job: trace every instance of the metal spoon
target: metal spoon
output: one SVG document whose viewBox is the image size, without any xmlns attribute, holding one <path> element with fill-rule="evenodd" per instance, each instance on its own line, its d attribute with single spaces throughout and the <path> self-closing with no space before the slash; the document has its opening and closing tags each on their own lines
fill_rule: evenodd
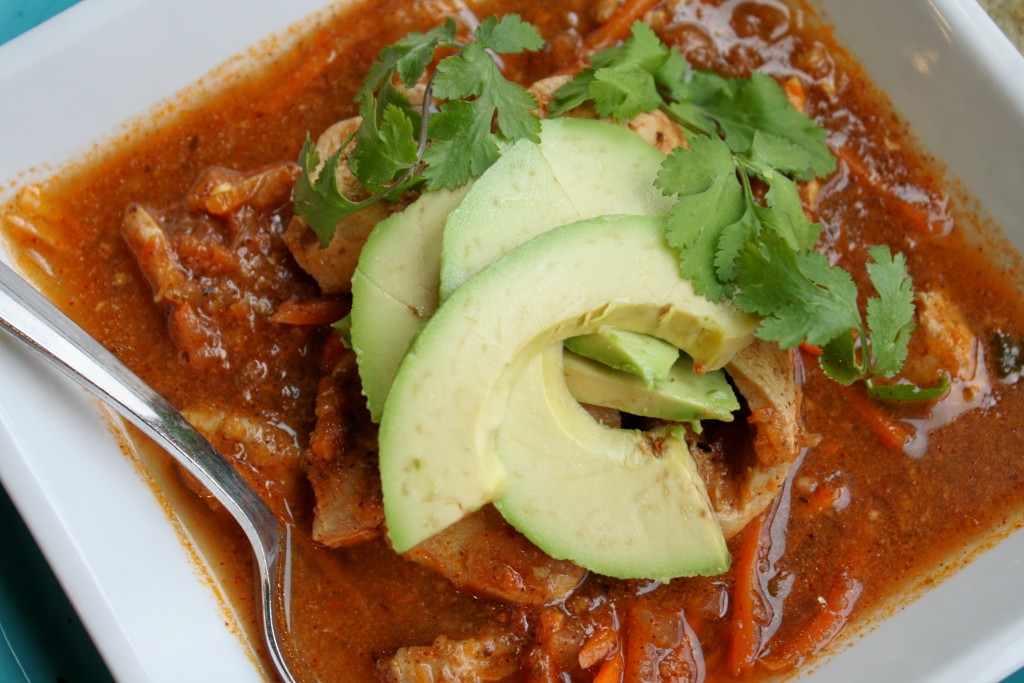
<svg viewBox="0 0 1024 683">
<path fill-rule="evenodd" d="M 87 389 L 149 436 L 200 482 L 231 514 L 241 526 L 253 547 L 259 574 L 264 635 L 274 665 L 285 683 L 295 683 L 296 679 L 289 667 L 280 638 L 278 620 L 282 606 L 275 596 L 275 585 L 279 575 L 284 527 L 265 503 L 240 475 L 184 417 L 126 366 L 6 265 L 0 261 L 0 329 L 32 349 L 65 374 Z"/>
</svg>

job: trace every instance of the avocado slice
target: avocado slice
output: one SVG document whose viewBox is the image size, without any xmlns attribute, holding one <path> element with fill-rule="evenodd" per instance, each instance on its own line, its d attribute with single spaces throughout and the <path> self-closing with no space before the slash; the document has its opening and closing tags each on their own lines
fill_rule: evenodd
<svg viewBox="0 0 1024 683">
<path fill-rule="evenodd" d="M 361 252 L 352 280 L 351 343 L 355 352 L 364 394 L 373 420 L 378 422 L 395 373 L 413 338 L 438 306 L 438 265 L 442 231 L 448 214 L 460 203 L 472 186 L 467 185 L 455 190 L 442 190 L 424 193 L 403 211 L 392 215 L 378 224 L 371 233 Z"/>
<path fill-rule="evenodd" d="M 532 358 L 552 344 L 611 325 L 659 337 L 683 350 L 708 371 L 720 368 L 752 340 L 758 320 L 726 304 L 715 304 L 695 293 L 690 282 L 679 277 L 677 256 L 665 242 L 663 219 L 650 216 L 608 216 L 558 227 L 517 247 L 457 289 L 420 331 L 400 366 L 386 400 L 379 431 L 379 461 L 388 534 L 395 550 L 402 553 L 506 492 L 507 474 L 496 449 L 495 436 L 502 424 L 513 383 Z M 644 263 L 642 276 L 632 265 Z"/>
<path fill-rule="evenodd" d="M 655 382 L 666 378 L 679 357 L 679 349 L 657 338 L 611 327 L 606 327 L 593 334 L 567 339 L 564 346 L 574 353 L 598 362 L 609 368 L 629 373 L 638 377 L 650 388 Z"/>
<path fill-rule="evenodd" d="M 624 579 L 646 578 L 664 581 L 683 576 L 720 574 L 729 568 L 730 554 L 705 488 L 679 427 L 665 427 L 646 432 L 608 428 L 596 422 L 570 394 L 562 377 L 562 353 L 557 344 L 530 361 L 512 388 L 504 420 L 498 432 L 496 446 L 507 476 L 505 491 L 493 504 L 512 525 L 553 558 L 566 559 L 598 573 Z"/>
<path fill-rule="evenodd" d="M 653 187 L 664 156 L 627 128 L 604 121 L 573 118 L 543 120 L 540 146 L 524 140 L 513 144 L 479 180 L 461 204 L 449 215 L 444 232 L 441 260 L 441 301 L 446 298 L 471 276 L 513 248 L 550 229 L 582 219 L 614 214 L 666 215 L 673 201 Z M 666 375 L 675 359 L 672 346 L 646 336 L 605 328 L 586 338 L 572 341 L 576 351 L 610 366 L 640 375 L 647 381 Z"/>
<path fill-rule="evenodd" d="M 568 389 L 577 401 L 616 409 L 635 415 L 674 421 L 696 423 L 704 418 L 729 422 L 733 421 L 733 412 L 740 408 L 736 395 L 722 370 L 710 371 L 700 375 L 695 372 L 692 359 L 683 354 L 673 366 L 666 378 L 648 385 L 637 376 L 610 368 L 605 365 L 570 352 L 564 352 L 564 374 Z"/>
<path fill-rule="evenodd" d="M 567 193 L 583 218 L 615 214 L 666 215 L 675 201 L 661 192 L 654 183 L 665 156 L 625 126 L 598 119 L 556 118 L 543 120 L 540 147 L 558 182 Z"/>
<path fill-rule="evenodd" d="M 474 187 L 448 216 L 445 223 L 440 254 L 440 300 L 445 300 L 468 279 L 501 256 L 532 237 L 558 226 L 578 221 L 583 218 L 557 179 L 538 145 L 527 140 L 521 140 L 508 147 L 495 163 L 474 183 Z"/>
<path fill-rule="evenodd" d="M 441 300 L 445 299 L 468 279 L 514 247 L 552 228 L 583 219 L 606 215 L 666 215 L 675 200 L 665 196 L 653 186 L 665 156 L 627 128 L 606 121 L 572 118 L 543 120 L 539 146 L 524 140 L 513 144 L 477 182 L 461 204 L 449 215 L 444 230 L 441 258 Z"/>
</svg>

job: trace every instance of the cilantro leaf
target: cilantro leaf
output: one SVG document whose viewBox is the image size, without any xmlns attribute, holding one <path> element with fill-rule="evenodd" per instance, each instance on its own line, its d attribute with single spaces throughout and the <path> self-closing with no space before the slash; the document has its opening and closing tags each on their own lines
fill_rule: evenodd
<svg viewBox="0 0 1024 683">
<path fill-rule="evenodd" d="M 766 207 L 754 205 L 754 210 L 761 224 L 781 236 L 791 248 L 797 251 L 810 250 L 816 245 L 821 232 L 821 226 L 809 220 L 804 213 L 801 199 L 796 184 L 784 175 L 774 170 L 763 170 L 762 179 L 770 186 L 765 196 Z"/>
<path fill-rule="evenodd" d="M 638 21 L 631 28 L 631 37 L 621 44 L 596 53 L 591 59 L 592 66 L 582 70 L 569 83 L 556 90 L 550 112 L 558 116 L 591 100 L 599 116 L 626 120 L 640 113 L 660 108 L 690 131 L 709 135 L 720 132 L 733 153 L 747 155 L 755 168 L 775 168 L 800 181 L 827 176 L 834 172 L 836 162 L 825 143 L 826 133 L 817 123 L 792 107 L 782 87 L 768 75 L 755 72 L 749 79 L 729 78 L 709 72 L 690 69 L 677 48 L 667 48 L 648 25 Z"/>
<path fill-rule="evenodd" d="M 913 323 L 913 290 L 902 256 L 892 258 L 887 248 L 872 249 L 868 273 L 878 295 L 867 300 L 867 327 L 860 312 L 857 287 L 850 275 L 813 250 L 822 228 L 806 216 L 796 182 L 832 175 L 837 164 L 827 145 L 825 130 L 791 105 L 783 89 L 772 77 L 759 72 L 744 80 L 689 68 L 677 49 L 664 46 L 650 27 L 638 21 L 625 42 L 592 55 L 591 64 L 556 91 L 550 110 L 556 116 L 591 101 L 599 116 L 625 120 L 658 108 L 689 132 L 687 149 L 677 149 L 665 159 L 655 184 L 665 195 L 677 197 L 666 222 L 666 242 L 678 252 L 681 274 L 692 281 L 697 292 L 716 302 L 731 299 L 738 308 L 763 317 L 756 335 L 789 349 L 805 341 L 823 348 L 819 363 L 829 377 L 845 385 L 874 375 L 891 377 L 902 368 Z M 751 189 L 755 177 L 768 187 L 762 199 Z"/>
<path fill-rule="evenodd" d="M 438 64 L 433 83 L 433 93 L 437 98 L 455 100 L 478 96 L 495 77 L 501 77 L 496 64 L 478 40 L 471 43 L 459 54 L 447 57 Z"/>
<path fill-rule="evenodd" d="M 717 134 L 717 127 L 714 121 L 707 117 L 703 109 L 697 103 L 687 100 L 683 100 L 669 103 L 663 110 L 684 128 L 692 132 L 709 136 Z"/>
<path fill-rule="evenodd" d="M 869 277 L 878 295 L 867 300 L 867 321 L 870 332 L 873 374 L 884 377 L 893 377 L 899 370 L 905 361 L 910 336 L 915 326 L 913 321 L 915 312 L 913 286 L 907 270 L 905 257 L 900 253 L 892 256 L 887 246 L 874 246 L 869 249 L 869 256 L 874 260 L 866 265 Z"/>
<path fill-rule="evenodd" d="M 690 142 L 690 149 L 677 148 L 663 163 L 655 184 L 667 195 L 675 194 L 679 200 L 672 208 L 667 222 L 666 240 L 679 252 L 681 274 L 693 282 L 697 292 L 714 301 L 722 301 L 732 293 L 728 284 L 719 280 L 714 271 L 715 257 L 723 231 L 743 217 L 746 208 L 741 184 L 736 175 L 736 167 L 732 154 L 723 141 L 716 137 L 696 136 Z"/>
<path fill-rule="evenodd" d="M 753 144 L 755 132 L 760 131 L 782 139 L 804 150 L 810 163 L 807 167 L 787 169 L 799 180 L 809 180 L 815 177 L 827 177 L 835 171 L 836 162 L 825 144 L 826 133 L 817 123 L 791 106 L 781 86 L 772 77 L 756 71 L 748 80 L 739 80 L 734 87 L 717 89 L 703 104 L 704 113 L 721 127 L 727 144 L 737 153 L 747 152 Z"/>
<path fill-rule="evenodd" d="M 434 93 L 440 98 L 453 99 L 475 97 L 474 104 L 476 115 L 489 126 L 497 112 L 498 130 L 509 139 L 528 139 L 535 142 L 539 141 L 540 119 L 531 111 L 538 106 L 536 99 L 521 85 L 506 80 L 479 40 L 467 45 L 461 56 L 448 57 L 439 64 L 434 83 Z"/>
<path fill-rule="evenodd" d="M 755 335 L 763 339 L 777 342 L 783 349 L 795 347 L 804 341 L 824 347 L 841 335 L 860 327 L 861 320 L 857 303 L 857 287 L 846 270 L 829 265 L 825 256 L 816 252 L 795 253 L 776 233 L 766 232 L 761 235 L 760 243 L 749 243 L 737 257 L 738 274 L 737 279 L 738 287 L 734 302 L 740 310 L 761 315 L 763 320 Z"/>
<path fill-rule="evenodd" d="M 622 121 L 630 119 L 641 113 L 655 110 L 665 102 L 660 90 L 668 88 L 685 74 L 687 65 L 678 50 L 666 48 L 648 24 L 638 21 L 631 26 L 631 37 L 625 43 L 598 52 L 590 58 L 593 67 L 583 69 L 568 83 L 556 90 L 550 111 L 553 116 L 560 115 L 592 99 L 595 109 L 600 116 Z"/>
<path fill-rule="evenodd" d="M 539 142 L 540 120 L 532 111 L 538 103 L 523 86 L 506 80 L 480 41 L 474 41 L 467 46 L 460 55 L 450 56 L 440 62 L 433 82 L 434 94 L 449 101 L 435 115 L 437 122 L 431 121 L 431 136 L 441 140 L 429 148 L 425 157 L 428 166 L 424 173 L 429 182 L 427 187 L 456 187 L 481 174 L 498 156 L 498 142 L 491 132 L 491 122 L 496 118 L 499 131 L 508 139 L 525 139 Z"/>
<path fill-rule="evenodd" d="M 649 25 L 641 21 L 635 21 L 631 26 L 630 32 L 631 36 L 623 45 L 621 50 L 610 53 L 614 60 L 609 60 L 609 64 L 616 63 L 631 64 L 653 73 L 662 67 L 671 52 L 661 41 Z"/>
<path fill-rule="evenodd" d="M 425 167 L 423 173 L 429 189 L 455 188 L 482 174 L 499 156 L 499 149 L 496 138 L 491 132 L 490 120 L 479 117 L 479 100 L 472 102 L 454 100 L 444 104 L 430 120 L 430 136 L 436 140 L 426 149 L 424 156 Z"/>
<path fill-rule="evenodd" d="M 380 51 L 357 96 L 362 122 L 354 137 L 354 146 L 347 156 L 341 150 L 326 161 L 322 173 L 313 180 L 319 162 L 311 143 L 303 148 L 299 161 L 303 171 L 293 193 L 296 214 L 304 217 L 325 246 L 332 238 L 337 222 L 363 208 L 425 181 L 431 189 L 456 187 L 481 174 L 498 158 L 500 139 L 491 129 L 496 121 L 499 134 L 509 140 L 539 140 L 540 121 L 532 111 L 538 104 L 525 88 L 504 78 L 491 53 L 515 53 L 542 48 L 543 41 L 533 26 L 514 14 L 484 19 L 474 32 L 474 40 L 465 44 L 456 39 L 456 22 L 451 18 L 427 32 L 412 32 Z M 426 81 L 426 91 L 420 109 L 414 109 L 396 85 L 396 78 L 410 88 L 424 79 L 439 47 L 454 50 Z M 335 175 L 340 163 L 347 163 L 358 180 L 376 193 L 362 201 L 352 201 L 340 191 Z"/>
<path fill-rule="evenodd" d="M 737 276 L 737 258 L 741 250 L 750 242 L 757 239 L 763 226 L 759 211 L 760 207 L 756 206 L 746 194 L 741 194 L 739 200 L 743 207 L 742 213 L 737 220 L 722 229 L 718 243 L 718 249 L 714 259 L 715 273 L 721 283 L 733 283 Z M 730 291 L 734 288 L 730 285 Z"/>
<path fill-rule="evenodd" d="M 863 378 L 863 370 L 858 362 L 854 338 L 852 330 L 847 330 L 823 347 L 823 354 L 818 358 L 819 365 L 829 378 L 845 386 L 849 385 Z"/>
<path fill-rule="evenodd" d="M 689 149 L 677 148 L 664 160 L 658 174 L 655 184 L 666 195 L 676 194 L 679 198 L 704 192 L 721 176 L 730 176 L 735 178 L 736 167 L 733 156 L 723 141 L 717 137 L 697 136 L 689 140 Z"/>
<path fill-rule="evenodd" d="M 525 51 L 537 51 L 543 47 L 544 42 L 533 26 L 524 20 L 517 14 L 511 13 L 499 17 L 492 15 L 479 24 L 474 33 L 476 39 L 482 47 L 503 54 L 516 54 Z"/>
<path fill-rule="evenodd" d="M 613 69 L 602 69 L 597 71 L 589 88 L 589 94 L 594 100 L 598 115 L 605 118 L 613 118 L 620 121 L 626 121 L 642 113 L 656 109 L 662 100 L 657 91 L 655 81 L 650 73 L 632 64 Z"/>
<path fill-rule="evenodd" d="M 851 330 L 837 337 L 823 347 L 824 354 L 819 358 L 819 365 L 831 379 L 845 385 L 864 379 L 872 396 L 883 400 L 912 401 L 930 400 L 944 394 L 950 383 L 947 376 L 939 386 L 923 389 L 904 381 L 893 384 L 874 385 L 871 377 L 893 377 L 901 368 L 905 360 L 910 336 L 914 327 L 913 286 L 906 269 L 905 257 L 901 254 L 892 256 L 887 246 L 876 246 L 869 249 L 869 254 L 873 261 L 866 265 L 869 277 L 878 295 L 867 300 L 867 331 L 860 322 L 856 327 L 860 335 L 860 351 L 859 358 Z"/>
<path fill-rule="evenodd" d="M 557 117 L 580 106 L 590 99 L 590 88 L 597 70 L 593 67 L 585 67 L 576 73 L 572 79 L 556 89 L 548 108 L 550 116 Z"/>
<path fill-rule="evenodd" d="M 369 186 L 381 186 L 395 179 L 396 175 L 418 162 L 418 143 L 415 135 L 412 117 L 407 111 L 395 104 L 388 104 L 378 117 L 378 101 L 365 91 L 360 92 L 362 124 L 355 134 L 355 147 L 349 158 L 349 164 L 353 173 L 360 181 Z"/>
<path fill-rule="evenodd" d="M 814 162 L 807 150 L 785 139 L 762 130 L 756 130 L 753 135 L 751 145 L 743 155 L 753 172 L 760 175 L 769 170 L 795 175 L 812 166 Z"/>
<path fill-rule="evenodd" d="M 330 325 L 338 334 L 345 348 L 350 349 L 354 349 L 352 342 L 351 336 L 352 320 L 351 311 L 340 319 Z"/>
<path fill-rule="evenodd" d="M 315 180 L 311 180 L 320 162 L 319 157 L 311 140 L 307 138 L 300 152 L 298 162 L 303 172 L 297 180 L 293 190 L 294 209 L 296 214 L 304 218 L 319 238 L 322 246 L 326 246 L 333 236 L 335 226 L 337 222 L 360 210 L 366 203 L 348 199 L 341 191 L 337 181 L 337 172 L 344 146 L 335 153 L 328 157 Z"/>
<path fill-rule="evenodd" d="M 912 383 L 903 381 L 892 384 L 875 384 L 869 378 L 866 382 L 869 393 L 876 398 L 884 400 L 905 402 L 910 401 L 930 401 L 941 397 L 947 393 L 951 385 L 949 374 L 944 374 L 939 383 L 932 387 L 922 388 Z"/>
<path fill-rule="evenodd" d="M 448 18 L 444 23 L 424 33 L 412 32 L 390 45 L 383 48 L 378 55 L 378 60 L 369 70 L 364 80 L 364 88 L 372 92 L 389 82 L 392 76 L 396 73 L 406 87 L 413 87 L 422 77 L 433 58 L 434 53 L 439 45 L 449 45 L 454 41 L 456 34 L 456 24 L 453 18 Z"/>
<path fill-rule="evenodd" d="M 741 162 L 719 137 L 692 136 L 689 150 L 677 149 L 664 162 L 655 185 L 667 194 L 676 194 L 680 201 L 670 210 L 667 235 L 668 243 L 679 251 L 682 274 L 693 281 L 698 292 L 716 301 L 726 298 L 732 290 L 731 283 L 737 276 L 736 258 L 740 250 L 766 230 L 778 234 L 795 251 L 811 249 L 819 238 L 820 226 L 806 219 L 795 183 L 785 176 L 765 166 L 760 171 L 769 185 L 765 206 L 756 204 L 744 178 Z"/>
<path fill-rule="evenodd" d="M 727 78 L 711 72 L 696 70 L 690 70 L 685 73 L 685 77 L 670 85 L 668 89 L 670 96 L 663 109 L 671 118 L 690 131 L 708 135 L 717 135 L 720 127 L 708 110 L 708 102 L 727 102 L 733 100 L 742 83 L 740 79 Z"/>
</svg>

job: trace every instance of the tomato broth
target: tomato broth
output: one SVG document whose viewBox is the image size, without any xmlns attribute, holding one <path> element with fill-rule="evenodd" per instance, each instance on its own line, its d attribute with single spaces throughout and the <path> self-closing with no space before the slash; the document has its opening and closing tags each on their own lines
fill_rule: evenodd
<svg viewBox="0 0 1024 683">
<path fill-rule="evenodd" d="M 215 442 L 292 529 L 289 644 L 310 680 L 376 680 L 382 661 L 400 648 L 470 638 L 488 628 L 521 632 L 519 678 L 539 681 L 557 670 L 577 680 L 595 680 L 607 661 L 622 658 L 622 680 L 760 680 L 793 672 L 844 628 L 859 624 L 955 562 L 980 540 L 1017 525 L 1024 497 L 1024 396 L 1013 375 L 1001 378 L 993 339 L 1024 339 L 1024 304 L 1008 266 L 996 266 L 971 237 L 978 227 L 945 179 L 941 164 L 920 150 L 907 126 L 809 7 L 770 0 L 658 2 L 642 16 L 665 42 L 678 48 L 692 65 L 740 77 L 759 69 L 782 82 L 800 81 L 808 114 L 822 125 L 839 160 L 837 173 L 818 184 L 806 209 L 824 228 L 819 248 L 864 286 L 868 246 L 884 243 L 905 254 L 918 291 L 940 292 L 966 324 L 966 367 L 954 368 L 950 393 L 937 401 L 903 406 L 871 400 L 860 386 L 843 388 L 822 375 L 812 348 L 801 351 L 804 426 L 811 436 L 774 504 L 731 541 L 732 569 L 725 575 L 660 583 L 589 575 L 566 600 L 550 606 L 523 606 L 480 598 L 456 588 L 441 575 L 393 553 L 381 536 L 347 548 L 326 548 L 310 538 L 314 502 L 302 457 L 316 423 L 316 394 L 335 340 L 329 325 L 281 325 L 271 318 L 285 301 L 322 299 L 315 282 L 293 262 L 281 238 L 293 213 L 289 200 L 237 212 L 228 218 L 199 215 L 186 198 L 211 166 L 245 172 L 296 159 L 304 139 L 357 112 L 354 96 L 379 49 L 412 30 L 425 30 L 450 13 L 462 22 L 514 10 L 533 23 L 548 42 L 543 51 L 505 59 L 505 76 L 524 84 L 578 65 L 608 8 L 579 0 L 448 3 L 431 0 L 387 0 L 338 9 L 282 55 L 154 124 L 152 131 L 20 194 L 7 208 L 4 230 L 28 272 L 62 308 L 193 420 L 232 420 L 238 434 L 257 429 L 260 437 L 250 442 L 221 427 Z M 189 234 L 182 262 L 200 280 L 203 303 L 231 322 L 215 329 L 205 367 L 183 354 L 168 332 L 173 326 L 121 234 L 122 220 L 129 205 L 146 206 L 169 230 Z M 230 519 L 150 446 L 141 445 L 143 461 L 217 574 L 247 634 L 258 633 L 248 547 Z M 709 427 L 709 442 L 726 450 L 748 436 L 742 428 Z M 552 648 L 549 644 L 572 629 L 583 650 Z M 912 357 L 934 353 L 918 331 L 909 349 Z M 358 377 L 349 372 L 350 403 L 358 403 Z M 11 216 L 33 223 L 38 233 L 20 231 Z M 600 649 L 600 631 L 610 632 L 614 645 Z M 551 652 L 579 654 L 554 663 Z M 344 312 L 348 297 L 330 297 Z"/>
</svg>

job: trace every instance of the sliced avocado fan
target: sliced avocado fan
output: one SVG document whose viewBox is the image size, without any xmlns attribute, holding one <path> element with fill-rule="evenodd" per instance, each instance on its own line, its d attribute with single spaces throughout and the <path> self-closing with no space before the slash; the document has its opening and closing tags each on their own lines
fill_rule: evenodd
<svg viewBox="0 0 1024 683">
<path fill-rule="evenodd" d="M 758 321 L 727 304 L 715 304 L 696 294 L 689 282 L 679 277 L 676 256 L 664 241 L 663 219 L 647 216 L 614 216 L 583 221 L 551 230 L 517 247 L 458 288 L 421 330 L 401 364 L 385 403 L 379 434 L 379 456 L 388 535 L 395 549 L 402 553 L 485 504 L 502 498 L 510 488 L 509 475 L 497 446 L 515 380 L 535 357 L 554 343 L 610 325 L 649 334 L 670 342 L 710 371 L 722 367 L 751 340 Z M 641 278 L 632 266 L 633 262 L 645 263 Z M 626 514 L 637 501 L 622 500 Z"/>
</svg>

